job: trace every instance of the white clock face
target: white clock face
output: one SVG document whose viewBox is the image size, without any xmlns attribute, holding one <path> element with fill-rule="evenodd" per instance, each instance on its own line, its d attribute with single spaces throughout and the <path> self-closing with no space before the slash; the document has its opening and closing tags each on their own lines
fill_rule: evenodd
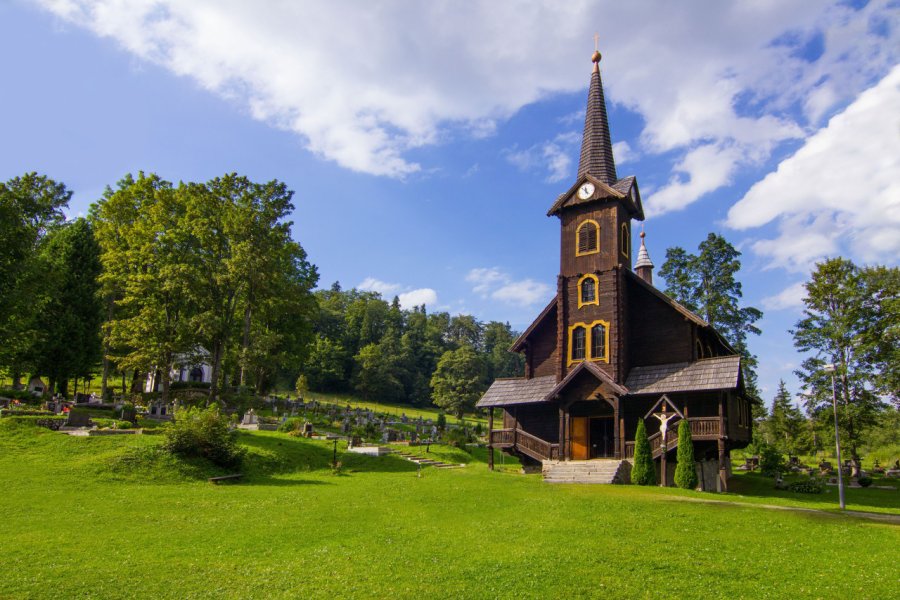
<svg viewBox="0 0 900 600">
<path fill-rule="evenodd" d="M 594 184 L 587 182 L 580 186 L 578 193 L 579 198 L 586 199 L 592 196 L 595 190 Z"/>
</svg>

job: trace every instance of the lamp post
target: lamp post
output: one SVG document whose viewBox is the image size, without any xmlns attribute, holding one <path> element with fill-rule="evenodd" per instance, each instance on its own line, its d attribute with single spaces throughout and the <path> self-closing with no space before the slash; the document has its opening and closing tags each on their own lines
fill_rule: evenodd
<svg viewBox="0 0 900 600">
<path fill-rule="evenodd" d="M 846 508 L 845 503 L 845 498 L 840 445 L 838 419 L 836 400 L 836 387 L 835 378 L 836 366 L 832 363 L 824 365 L 824 371 L 831 374 L 832 386 L 832 395 L 834 419 L 835 431 L 835 439 L 838 469 L 838 481 L 839 501 L 840 507 L 843 511 Z"/>
</svg>

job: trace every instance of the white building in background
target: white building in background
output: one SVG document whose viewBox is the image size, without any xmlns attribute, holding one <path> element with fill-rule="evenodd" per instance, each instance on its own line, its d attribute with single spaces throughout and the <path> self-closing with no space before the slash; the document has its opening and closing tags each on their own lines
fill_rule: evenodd
<svg viewBox="0 0 900 600">
<path fill-rule="evenodd" d="M 170 372 L 170 383 L 180 382 L 211 383 L 211 366 L 209 362 L 209 353 L 204 347 L 197 347 L 194 353 L 190 355 L 182 354 L 176 355 L 174 365 Z M 160 370 L 156 369 L 148 373 L 145 385 L 145 392 L 157 392 L 162 390 L 162 375 Z"/>
</svg>

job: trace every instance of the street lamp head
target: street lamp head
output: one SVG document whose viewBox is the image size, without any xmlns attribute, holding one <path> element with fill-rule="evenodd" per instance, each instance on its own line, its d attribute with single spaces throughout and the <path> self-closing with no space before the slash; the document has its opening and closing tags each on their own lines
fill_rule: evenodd
<svg viewBox="0 0 900 600">
<path fill-rule="evenodd" d="M 829 373 L 834 373 L 836 370 L 836 366 L 832 363 L 828 363 L 830 364 L 825 364 L 823 367 L 824 372 Z"/>
</svg>

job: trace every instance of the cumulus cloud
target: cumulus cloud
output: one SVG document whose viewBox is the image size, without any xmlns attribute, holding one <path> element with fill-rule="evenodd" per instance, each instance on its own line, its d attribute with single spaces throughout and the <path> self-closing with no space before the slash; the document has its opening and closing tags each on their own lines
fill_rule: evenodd
<svg viewBox="0 0 900 600">
<path fill-rule="evenodd" d="M 786 288 L 779 293 L 769 297 L 763 298 L 762 302 L 763 306 L 766 310 L 779 310 L 799 308 L 803 306 L 803 301 L 806 296 L 806 290 L 803 282 L 797 282 Z"/>
<path fill-rule="evenodd" d="M 466 277 L 467 281 L 473 284 L 473 291 L 484 298 L 488 298 L 523 307 L 529 307 L 541 302 L 545 302 L 551 297 L 552 291 L 549 285 L 529 279 L 515 280 L 512 276 L 498 268 L 493 268 L 475 268 L 470 270 Z"/>
<path fill-rule="evenodd" d="M 770 267 L 783 267 L 797 271 L 808 271 L 813 262 L 828 256 L 843 254 L 858 256 L 867 261 L 895 262 L 900 254 L 900 108 L 900 66 L 896 66 L 880 83 L 864 92 L 845 110 L 832 118 L 825 127 L 810 137 L 796 153 L 780 163 L 776 170 L 754 185 L 728 212 L 727 224 L 734 229 L 750 229 L 777 221 L 779 234 L 774 238 L 757 240 L 752 246 L 753 250 L 768 259 Z"/>
<path fill-rule="evenodd" d="M 607 98 L 639 114 L 646 123 L 640 137 L 641 153 L 674 153 L 677 172 L 669 185 L 646 197 L 648 213 L 674 210 L 695 201 L 749 160 L 765 159 L 776 144 L 798 137 L 887 71 L 900 58 L 899 15 L 888 0 L 873 0 L 860 10 L 842 3 L 812 5 L 805 1 L 714 3 L 698 0 L 675 3 L 569 2 L 497 2 L 493 0 L 365 3 L 348 8 L 344 3 L 266 3 L 265 10 L 243 0 L 34 0 L 61 19 L 111 39 L 136 56 L 159 65 L 245 107 L 252 116 L 300 135 L 309 150 L 354 171 L 401 178 L 424 170 L 408 156 L 413 149 L 462 135 L 476 138 L 493 135 L 498 125 L 524 106 L 554 94 L 583 90 L 588 83 L 590 36 L 600 29 Z M 715 177 L 683 168 L 700 148 L 721 154 L 733 166 L 720 166 Z M 537 150 L 553 181 L 572 170 L 571 159 L 546 146 Z M 817 57 L 800 51 L 813 41 L 822 45 Z M 793 116 L 799 105 L 804 123 Z"/>
<path fill-rule="evenodd" d="M 398 284 L 385 282 L 372 277 L 367 277 L 356 288 L 366 291 L 372 291 L 380 293 L 383 298 L 390 300 L 395 296 L 398 297 L 401 307 L 405 309 L 409 309 L 423 304 L 434 307 L 437 304 L 438 298 L 436 291 L 431 288 L 426 288 L 412 289 L 409 287 Z"/>
<path fill-rule="evenodd" d="M 575 131 L 557 135 L 554 139 L 533 146 L 525 150 L 508 150 L 505 154 L 508 161 L 522 171 L 543 170 L 547 171 L 546 182 L 553 183 L 569 178 L 575 174 L 571 158 L 581 139 Z"/>
</svg>

